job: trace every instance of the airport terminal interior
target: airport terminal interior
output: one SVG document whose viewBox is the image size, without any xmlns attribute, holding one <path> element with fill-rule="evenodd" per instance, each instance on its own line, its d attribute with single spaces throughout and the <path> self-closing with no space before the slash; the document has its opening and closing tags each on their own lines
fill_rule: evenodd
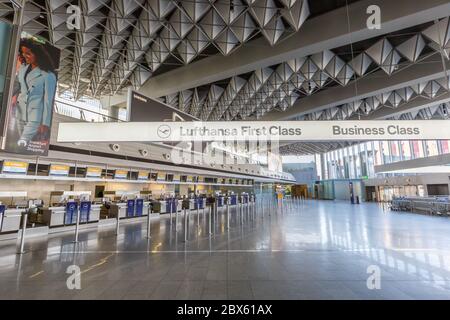
<svg viewBox="0 0 450 320">
<path fill-rule="evenodd" d="M 229 300 L 450 300 L 450 0 L 131 0 L 1 0 L 0 5 L 0 117 L 0 299 Z"/>
</svg>

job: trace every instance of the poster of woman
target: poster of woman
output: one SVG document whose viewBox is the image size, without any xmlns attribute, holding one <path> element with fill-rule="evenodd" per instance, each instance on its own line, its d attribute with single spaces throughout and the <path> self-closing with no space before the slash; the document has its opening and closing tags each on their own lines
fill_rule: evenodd
<svg viewBox="0 0 450 320">
<path fill-rule="evenodd" d="M 10 152 L 35 155 L 47 155 L 50 138 L 53 108 L 57 84 L 57 71 L 59 67 L 60 54 L 60 50 L 51 45 L 47 41 L 22 33 L 17 59 L 16 72 L 14 87 L 12 94 L 11 104 L 6 141 L 6 150 Z"/>
</svg>

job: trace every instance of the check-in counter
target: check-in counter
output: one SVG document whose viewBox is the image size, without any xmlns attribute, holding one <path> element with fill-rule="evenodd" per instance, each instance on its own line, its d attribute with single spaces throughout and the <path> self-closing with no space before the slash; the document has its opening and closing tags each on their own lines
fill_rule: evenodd
<svg viewBox="0 0 450 320">
<path fill-rule="evenodd" d="M 66 208 L 63 206 L 52 206 L 54 207 L 50 207 L 44 208 L 42 210 L 42 222 L 50 227 L 65 225 L 65 218 Z"/>
<path fill-rule="evenodd" d="M 1 227 L 0 232 L 11 232 L 16 231 L 20 229 L 20 225 L 22 213 L 22 212 L 27 209 L 5 209 L 0 219 Z"/>
<path fill-rule="evenodd" d="M 241 197 L 242 204 L 247 204 L 249 201 L 249 195 L 247 194 L 242 194 Z"/>
<path fill-rule="evenodd" d="M 118 203 L 110 203 L 109 216 L 113 218 L 117 218 L 118 215 L 119 217 L 119 219 L 124 218 L 127 216 L 127 203 L 123 203 L 122 202 Z"/>
<path fill-rule="evenodd" d="M 168 212 L 169 207 L 168 203 L 170 202 L 166 200 L 160 200 L 159 202 L 160 208 L 159 213 L 163 214 Z"/>
<path fill-rule="evenodd" d="M 204 209 L 206 205 L 206 198 L 199 197 L 199 198 L 192 199 L 193 203 L 193 207 L 191 209 L 195 210 L 200 209 Z"/>
<path fill-rule="evenodd" d="M 143 211 L 142 215 L 145 216 L 147 216 L 150 212 L 150 201 L 144 201 L 143 204 Z"/>
<path fill-rule="evenodd" d="M 0 202 L 0 233 L 11 232 L 16 231 L 20 229 L 20 225 L 21 221 L 22 213 L 27 210 L 26 204 L 27 192 L 21 191 L 8 191 L 4 192 L 0 192 L 0 199 L 3 199 Z M 9 205 L 2 201 L 7 199 L 11 201 Z M 23 203 L 19 205 L 17 201 L 13 201 L 19 199 L 19 198 L 23 199 L 18 201 Z"/>
<path fill-rule="evenodd" d="M 135 217 L 145 216 L 148 214 L 149 208 L 149 202 L 141 198 L 136 198 L 138 199 L 131 199 L 127 200 L 127 206 L 126 215 L 128 218 Z"/>
<path fill-rule="evenodd" d="M 153 201 L 150 201 L 152 209 L 152 212 L 157 213 L 161 213 L 161 201 L 155 200 L 151 200 Z"/>
<path fill-rule="evenodd" d="M 234 195 L 234 194 L 230 196 L 230 205 L 234 206 L 237 205 L 237 195 Z"/>
<path fill-rule="evenodd" d="M 90 222 L 96 222 L 100 220 L 100 213 L 102 205 L 100 204 L 92 204 L 88 220 Z"/>
<path fill-rule="evenodd" d="M 224 205 L 224 196 L 216 196 L 217 207 L 223 207 Z"/>
<path fill-rule="evenodd" d="M 160 208 L 159 214 L 170 213 L 174 213 L 180 210 L 181 208 L 181 200 L 180 200 L 173 198 L 169 198 L 164 200 L 159 200 Z"/>
</svg>

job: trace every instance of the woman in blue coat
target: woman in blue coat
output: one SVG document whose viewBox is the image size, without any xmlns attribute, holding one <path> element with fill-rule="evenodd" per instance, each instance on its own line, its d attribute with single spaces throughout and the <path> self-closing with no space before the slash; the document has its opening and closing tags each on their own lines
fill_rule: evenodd
<svg viewBox="0 0 450 320">
<path fill-rule="evenodd" d="M 19 93 L 17 98 L 16 117 L 15 116 L 19 138 L 17 144 L 21 147 L 26 147 L 30 141 L 34 141 L 38 140 L 44 143 L 48 143 L 52 116 L 53 106 L 57 82 L 54 65 L 48 53 L 42 45 L 30 39 L 22 39 L 20 45 L 20 59 L 22 63 L 18 69 L 17 80 L 20 86 Z"/>
</svg>

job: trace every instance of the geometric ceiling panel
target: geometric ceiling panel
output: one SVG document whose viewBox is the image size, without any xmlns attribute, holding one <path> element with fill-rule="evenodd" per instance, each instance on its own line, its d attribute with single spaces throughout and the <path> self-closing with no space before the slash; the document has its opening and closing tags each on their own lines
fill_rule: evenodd
<svg viewBox="0 0 450 320">
<path fill-rule="evenodd" d="M 314 94 L 321 90 L 327 90 L 327 86 L 346 86 L 358 78 L 365 77 L 375 72 L 380 72 L 389 77 L 394 73 L 441 51 L 431 40 L 420 32 L 412 33 L 407 33 L 395 47 L 387 36 L 367 44 L 367 48 L 351 56 L 339 55 L 331 50 L 327 50 L 304 57 L 299 57 L 268 68 L 259 69 L 245 77 L 241 77 L 245 83 L 241 91 L 223 95 L 227 101 L 219 103 L 217 109 L 212 112 L 204 112 L 202 119 L 215 120 L 227 120 L 257 118 L 274 109 L 285 110 L 291 107 L 295 101 Z M 434 98 L 449 88 L 449 81 L 445 78 L 414 85 L 391 92 L 385 92 L 373 97 L 342 106 L 337 106 L 330 111 L 309 114 L 298 119 L 325 119 L 344 120 L 356 113 L 369 114 L 382 107 L 396 108 L 418 96 L 429 98 Z M 223 55 L 233 49 L 237 40 L 232 36 L 227 40 L 230 33 L 234 34 L 231 27 L 221 34 Z M 225 88 L 223 83 L 234 79 L 222 80 L 220 86 Z M 265 11 L 258 11 L 261 20 Z M 195 106 L 196 111 L 202 106 Z M 444 18 L 445 23 L 449 22 Z"/>
<path fill-rule="evenodd" d="M 210 55 L 229 55 L 242 45 L 255 38 L 265 38 L 270 45 L 274 45 L 284 37 L 298 31 L 310 14 L 307 0 L 286 1 L 266 0 L 180 0 L 90 0 L 86 1 L 54 0 L 30 0 L 26 2 L 24 17 L 24 31 L 44 36 L 68 54 L 63 54 L 66 59 L 61 64 L 61 69 L 70 72 L 70 76 L 61 76 L 59 80 L 60 90 L 71 90 L 76 98 L 85 95 L 94 96 L 114 94 L 131 85 L 138 89 L 142 84 L 142 79 L 151 76 L 163 66 L 167 66 L 167 70 L 187 64 Z M 68 5 L 80 4 L 82 16 L 80 30 L 69 30 L 66 23 L 70 14 L 66 12 Z M 12 11 L 12 6 L 5 5 L 6 9 Z M 142 70 L 145 70 L 145 76 L 141 78 Z M 8 14 L 2 12 L 2 17 Z"/>
</svg>

